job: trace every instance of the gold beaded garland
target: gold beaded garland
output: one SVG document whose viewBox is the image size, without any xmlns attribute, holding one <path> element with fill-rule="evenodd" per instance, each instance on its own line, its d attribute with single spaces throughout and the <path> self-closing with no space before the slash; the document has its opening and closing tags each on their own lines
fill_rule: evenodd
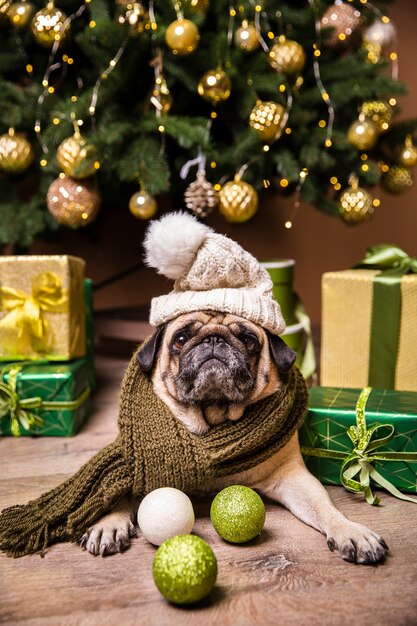
<svg viewBox="0 0 417 626">
<path fill-rule="evenodd" d="M 231 83 L 229 78 L 225 72 L 222 69 L 218 68 L 215 70 L 210 70 L 203 75 L 198 84 L 198 94 L 208 101 L 214 104 L 227 100 L 229 98 L 231 91 Z"/>
<path fill-rule="evenodd" d="M 257 131 L 261 139 L 266 142 L 270 142 L 277 138 L 280 130 L 283 117 L 285 111 L 283 106 L 278 103 L 270 101 L 267 102 L 257 101 L 251 112 L 249 120 L 249 124 L 253 129 Z"/>
<path fill-rule="evenodd" d="M 243 19 L 241 27 L 237 29 L 234 36 L 234 40 L 235 46 L 246 52 L 252 52 L 256 50 L 260 45 L 257 32 L 255 26 L 247 21 Z"/>
<path fill-rule="evenodd" d="M 268 58 L 272 67 L 282 73 L 288 76 L 293 76 L 300 73 L 305 65 L 306 57 L 303 47 L 297 42 L 281 36 L 274 44 L 269 52 Z"/>
<path fill-rule="evenodd" d="M 239 176 L 235 176 L 234 180 L 227 183 L 220 189 L 219 196 L 219 211 L 224 216 L 227 221 L 238 223 L 248 221 L 256 213 L 258 206 L 258 195 L 255 189 L 249 184 L 241 180 Z"/>
<path fill-rule="evenodd" d="M 66 139 L 60 144 L 57 150 L 56 159 L 59 166 L 65 174 L 75 179 L 82 179 L 93 175 L 96 171 L 98 163 L 96 160 L 96 150 L 94 145 L 89 143 L 80 133 L 75 133 L 73 136 Z"/>
<path fill-rule="evenodd" d="M 368 119 L 372 120 L 379 132 L 384 132 L 388 130 L 393 114 L 393 110 L 389 103 L 382 101 L 367 101 L 362 104 L 361 110 Z"/>
<path fill-rule="evenodd" d="M 333 48 L 347 43 L 358 28 L 360 24 L 360 12 L 348 3 L 343 2 L 338 4 L 333 4 L 328 7 L 320 19 L 322 29 L 331 27 L 332 31 L 330 35 L 325 41 L 326 45 Z"/>
<path fill-rule="evenodd" d="M 417 163 L 417 150 L 413 143 L 411 135 L 407 135 L 404 146 L 401 149 L 399 153 L 399 163 L 406 167 L 414 167 Z"/>
<path fill-rule="evenodd" d="M 168 26 L 165 37 L 167 45 L 171 48 L 172 52 L 181 56 L 185 56 L 193 52 L 197 47 L 200 36 L 197 26 L 191 20 L 185 19 L 177 19 Z"/>
<path fill-rule="evenodd" d="M 95 219 L 100 207 L 100 196 L 92 181 L 77 181 L 64 175 L 54 180 L 49 187 L 47 194 L 47 207 L 58 223 L 74 229 L 85 226 Z"/>
<path fill-rule="evenodd" d="M 173 103 L 173 99 L 165 79 L 162 75 L 161 75 L 156 78 L 152 92 L 150 96 L 150 102 L 156 109 L 159 113 L 164 114 L 168 113 L 171 108 Z"/>
<path fill-rule="evenodd" d="M 20 1 L 12 4 L 8 12 L 8 16 L 12 25 L 18 28 L 25 28 L 29 22 L 32 16 L 35 9 L 34 5 L 28 1 Z"/>
<path fill-rule="evenodd" d="M 13 174 L 19 174 L 28 168 L 32 162 L 34 155 L 33 150 L 30 144 L 23 135 L 16 133 L 13 128 L 9 128 L 9 132 L 0 136 L 0 170 Z"/>
<path fill-rule="evenodd" d="M 145 220 L 150 219 L 156 214 L 157 210 L 157 204 L 155 199 L 148 192 L 144 190 L 140 190 L 131 197 L 129 201 L 129 209 L 132 214 L 137 218 Z"/>
<path fill-rule="evenodd" d="M 395 165 L 392 165 L 384 174 L 381 179 L 383 187 L 392 194 L 400 194 L 408 190 L 413 184 L 413 179 L 411 171 L 407 167 Z"/>
<path fill-rule="evenodd" d="M 348 141 L 354 146 L 360 150 L 369 150 L 374 146 L 378 138 L 378 130 L 372 120 L 366 119 L 363 113 L 361 113 L 358 120 L 356 121 L 349 127 L 347 135 Z"/>
<path fill-rule="evenodd" d="M 342 219 L 346 222 L 352 224 L 364 222 L 371 218 L 374 212 L 372 197 L 365 189 L 359 187 L 357 177 L 353 177 L 350 183 L 350 187 L 343 191 L 340 197 L 339 204 L 339 212 Z"/>
<path fill-rule="evenodd" d="M 119 8 L 117 12 L 116 19 L 119 24 L 125 24 L 129 26 L 129 32 L 133 37 L 139 35 L 144 32 L 144 30 L 150 28 L 150 23 L 149 14 L 140 2 L 134 2 L 123 0 L 118 0 L 117 4 Z"/>
</svg>

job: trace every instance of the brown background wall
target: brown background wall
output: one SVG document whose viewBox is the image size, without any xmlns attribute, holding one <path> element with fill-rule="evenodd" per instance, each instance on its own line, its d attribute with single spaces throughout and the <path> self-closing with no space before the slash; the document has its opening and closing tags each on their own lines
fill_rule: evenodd
<svg viewBox="0 0 417 626">
<path fill-rule="evenodd" d="M 314 322 L 320 321 L 320 279 L 323 272 L 350 267 L 361 258 L 369 245 L 388 242 L 395 243 L 417 257 L 417 183 L 409 191 L 397 197 L 378 191 L 374 193 L 382 200 L 371 222 L 355 227 L 348 227 L 339 220 L 325 215 L 309 205 L 301 205 L 292 230 L 286 230 L 283 225 L 292 212 L 294 200 L 271 194 L 264 196 L 257 215 L 249 223 L 237 226 L 228 224 L 218 216 L 211 216 L 206 222 L 217 230 L 235 239 L 260 259 L 292 258 L 296 260 L 296 289 L 302 298 Z M 31 253 L 62 253 L 79 255 L 87 260 L 87 274 L 98 282 L 138 262 L 142 255 L 141 244 L 146 225 L 131 216 L 126 206 L 121 206 L 114 210 L 103 211 L 102 219 L 89 232 L 63 230 L 59 241 L 55 243 L 36 242 Z M 391 15 L 397 28 L 400 79 L 409 85 L 409 94 L 399 99 L 403 117 L 415 117 L 417 110 L 417 77 L 416 70 L 417 48 L 416 26 L 417 22 L 417 3 L 406 0 L 396 0 Z M 170 287 L 168 281 L 155 275 L 152 270 L 144 269 L 96 293 L 95 306 L 100 309 L 149 303 L 151 297 L 167 291 Z M 160 205 L 161 213 L 171 207 L 166 198 Z"/>
</svg>

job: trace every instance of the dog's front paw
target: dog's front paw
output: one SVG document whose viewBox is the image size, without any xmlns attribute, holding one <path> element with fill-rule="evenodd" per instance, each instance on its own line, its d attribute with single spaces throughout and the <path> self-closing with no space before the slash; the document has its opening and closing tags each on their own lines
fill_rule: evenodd
<svg viewBox="0 0 417 626">
<path fill-rule="evenodd" d="M 80 541 L 80 546 L 96 556 L 97 555 L 105 556 L 124 551 L 129 547 L 131 538 L 136 536 L 136 531 L 134 526 L 130 519 L 113 521 L 109 518 L 112 516 L 107 516 L 100 520 L 85 532 Z"/>
<path fill-rule="evenodd" d="M 327 543 L 330 550 L 338 550 L 342 558 L 347 561 L 362 564 L 374 564 L 383 560 L 387 553 L 388 547 L 385 541 L 376 533 L 364 526 L 350 521 L 336 528 L 327 534 Z"/>
</svg>

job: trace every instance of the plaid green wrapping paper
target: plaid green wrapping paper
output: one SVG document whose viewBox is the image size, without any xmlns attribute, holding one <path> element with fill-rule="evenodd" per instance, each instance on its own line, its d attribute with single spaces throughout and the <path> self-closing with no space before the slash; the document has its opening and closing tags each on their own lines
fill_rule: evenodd
<svg viewBox="0 0 417 626">
<path fill-rule="evenodd" d="M 382 486 L 398 497 L 409 499 L 397 490 L 417 492 L 417 393 L 365 388 L 366 390 L 326 387 L 312 387 L 310 391 L 310 403 L 309 410 L 299 434 L 302 451 L 307 467 L 324 484 L 343 485 L 352 491 L 363 492 L 370 503 L 377 504 L 378 500 L 371 492 L 371 484 Z"/>
<path fill-rule="evenodd" d="M 72 436 L 77 432 L 88 415 L 90 404 L 90 365 L 85 358 L 59 364 L 49 363 L 23 363 L 4 364 L 1 369 L 0 384 L 0 435 L 15 435 Z"/>
</svg>

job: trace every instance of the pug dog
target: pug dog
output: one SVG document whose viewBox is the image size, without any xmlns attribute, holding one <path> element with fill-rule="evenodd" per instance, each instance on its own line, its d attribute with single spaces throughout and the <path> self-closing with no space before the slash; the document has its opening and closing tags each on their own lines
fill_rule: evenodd
<svg viewBox="0 0 417 626">
<path fill-rule="evenodd" d="M 236 315 L 206 311 L 183 314 L 159 327 L 137 356 L 140 368 L 151 376 L 154 391 L 176 417 L 194 434 L 202 435 L 212 427 L 228 420 L 237 421 L 242 417 L 246 407 L 279 390 L 282 377 L 293 366 L 296 355 L 279 336 L 273 335 L 256 324 Z M 329 550 L 337 550 L 344 560 L 364 564 L 375 564 L 385 557 L 388 547 L 380 536 L 363 525 L 351 521 L 335 508 L 322 484 L 308 472 L 302 458 L 296 433 L 279 451 L 253 468 L 215 481 L 205 486 L 204 493 L 215 493 L 227 486 L 235 484 L 245 485 L 288 508 L 294 515 L 326 536 Z M 138 503 L 123 497 L 112 511 L 93 525 L 81 538 L 81 546 L 94 555 L 107 555 L 125 550 L 136 533 L 134 525 Z"/>
</svg>

